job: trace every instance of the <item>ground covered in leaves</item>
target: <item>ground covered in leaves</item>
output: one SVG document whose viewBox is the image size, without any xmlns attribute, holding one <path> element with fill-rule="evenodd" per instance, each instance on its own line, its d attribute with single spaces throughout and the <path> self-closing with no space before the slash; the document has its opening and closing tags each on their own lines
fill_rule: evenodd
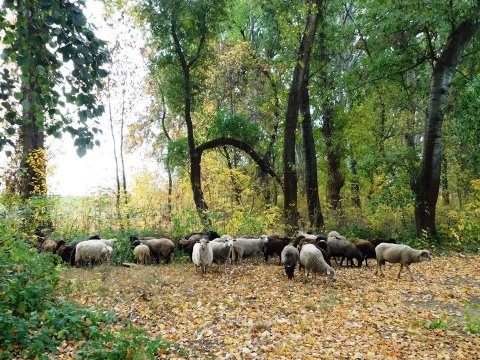
<svg viewBox="0 0 480 360">
<path fill-rule="evenodd" d="M 69 297 L 84 305 L 112 311 L 122 320 L 131 321 L 135 326 L 146 329 L 152 337 L 161 335 L 167 340 L 175 342 L 188 351 L 188 359 L 401 359 L 480 359 L 480 336 L 468 330 L 478 326 L 480 295 L 480 256 L 457 255 L 448 257 L 435 257 L 431 262 L 411 265 L 415 279 L 412 283 L 406 276 L 397 281 L 398 265 L 386 265 L 385 278 L 373 276 L 375 261 L 371 261 L 370 268 L 353 269 L 337 268 L 337 282 L 333 283 L 324 277 L 306 281 L 297 273 L 294 281 L 288 281 L 277 261 L 255 263 L 248 261 L 225 272 L 215 268 L 203 278 L 195 273 L 193 264 L 187 263 L 129 268 L 105 266 L 89 269 L 64 269 L 62 278 L 73 280 Z M 185 358 L 185 353 L 173 350 L 160 354 L 158 358 Z M 68 358 L 72 349 L 66 345 L 61 357 Z"/>
</svg>

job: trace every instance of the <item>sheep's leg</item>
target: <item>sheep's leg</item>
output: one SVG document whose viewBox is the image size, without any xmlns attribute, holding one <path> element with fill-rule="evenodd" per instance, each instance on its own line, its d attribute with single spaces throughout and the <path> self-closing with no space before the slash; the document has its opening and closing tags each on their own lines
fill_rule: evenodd
<svg viewBox="0 0 480 360">
<path fill-rule="evenodd" d="M 401 262 L 400 267 L 400 269 L 398 275 L 397 274 L 397 279 L 399 279 L 402 271 L 403 269 L 403 265 Z"/>
<path fill-rule="evenodd" d="M 365 258 L 365 262 L 367 268 L 368 266 L 368 258 Z"/>
<path fill-rule="evenodd" d="M 408 264 L 405 264 L 405 268 L 406 268 L 410 276 L 410 280 L 413 281 L 414 279 L 411 271 Z"/>
<path fill-rule="evenodd" d="M 382 270 L 382 265 L 381 261 L 377 260 L 377 269 L 375 273 L 376 274 L 380 274 L 378 275 L 384 277 L 384 274 Z"/>
</svg>

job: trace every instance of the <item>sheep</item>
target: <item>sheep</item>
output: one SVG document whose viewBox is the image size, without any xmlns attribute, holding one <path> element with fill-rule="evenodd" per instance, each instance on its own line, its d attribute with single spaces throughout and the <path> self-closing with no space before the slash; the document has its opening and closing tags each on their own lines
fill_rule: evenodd
<svg viewBox="0 0 480 360">
<path fill-rule="evenodd" d="M 202 239 L 194 245 L 192 256 L 192 260 L 196 267 L 197 271 L 201 267 L 202 276 L 206 274 L 208 266 L 212 264 L 213 260 L 213 251 L 212 247 L 210 243 L 207 239 Z"/>
<path fill-rule="evenodd" d="M 108 239 L 95 238 L 93 239 L 91 238 L 85 241 L 99 241 L 103 243 L 108 246 L 113 248 L 115 244 L 118 240 L 116 238 Z"/>
<path fill-rule="evenodd" d="M 265 247 L 268 242 L 268 235 L 263 235 L 259 238 L 237 238 L 233 249 L 232 256 L 233 260 L 237 259 L 241 262 L 244 257 L 254 256 L 257 262 L 259 255 L 263 253 Z"/>
<path fill-rule="evenodd" d="M 375 246 L 370 242 L 366 240 L 356 238 L 352 238 L 348 240 L 353 243 L 362 253 L 364 256 L 366 267 L 368 267 L 368 263 L 367 259 L 369 258 L 374 259 L 376 258 Z"/>
<path fill-rule="evenodd" d="M 195 235 L 199 235 L 201 236 L 197 239 L 200 240 L 200 238 L 207 238 L 208 240 L 212 240 L 216 238 L 220 238 L 220 236 L 217 232 L 213 231 L 210 231 L 206 232 L 192 232 L 188 234 L 184 237 L 187 241 L 188 240 L 193 236 Z"/>
<path fill-rule="evenodd" d="M 231 254 L 235 239 L 231 238 L 227 240 L 223 240 L 219 238 L 209 242 L 212 249 L 213 255 L 213 262 L 220 264 L 224 263 L 224 269 L 226 272 L 227 265 L 231 264 Z"/>
<path fill-rule="evenodd" d="M 300 251 L 303 246 L 307 244 L 312 244 L 314 245 L 321 251 L 325 261 L 331 267 L 331 263 L 330 259 L 331 257 L 329 253 L 327 243 L 323 240 L 317 241 L 314 243 L 311 242 L 311 240 L 305 238 L 301 240 L 300 241 L 297 247 L 297 249 Z"/>
<path fill-rule="evenodd" d="M 68 263 L 72 266 L 76 265 L 75 264 L 76 246 L 80 243 L 84 241 L 85 240 L 80 240 L 74 241 L 68 244 L 63 240 L 59 240 L 57 243 L 57 246 L 54 252 L 60 256 L 64 262 Z"/>
<path fill-rule="evenodd" d="M 132 246 L 133 248 L 141 244 L 147 245 L 149 247 L 152 259 L 156 263 L 160 263 L 161 256 L 165 261 L 166 264 L 173 260 L 175 246 L 172 240 L 164 238 L 159 239 L 137 240 L 133 241 Z"/>
<path fill-rule="evenodd" d="M 283 249 L 280 256 L 281 260 L 281 264 L 283 264 L 285 269 L 285 273 L 286 273 L 288 279 L 291 280 L 294 278 L 294 273 L 296 265 L 299 260 L 299 253 L 298 249 L 291 245 L 286 245 Z"/>
<path fill-rule="evenodd" d="M 376 238 L 368 240 L 376 247 L 380 244 L 383 243 L 391 243 L 395 244 L 396 243 L 395 239 L 391 238 L 385 239 L 387 238 Z"/>
<path fill-rule="evenodd" d="M 85 241 L 78 243 L 76 247 L 75 260 L 75 265 L 77 266 L 92 265 L 108 261 L 110 259 L 113 249 L 99 241 L 92 240 L 90 241 Z"/>
<path fill-rule="evenodd" d="M 151 257 L 150 250 L 148 246 L 143 244 L 140 244 L 135 247 L 133 251 L 133 255 L 136 261 L 141 264 L 145 265 L 151 262 Z"/>
<path fill-rule="evenodd" d="M 307 233 L 299 230 L 297 230 L 294 235 L 295 237 L 295 239 L 293 245 L 294 247 L 298 247 L 299 242 L 303 239 L 308 239 L 312 241 L 313 244 L 316 239 L 316 235 Z"/>
<path fill-rule="evenodd" d="M 336 275 L 335 270 L 326 263 L 324 259 L 321 251 L 315 245 L 311 244 L 305 244 L 301 249 L 299 257 L 300 259 L 300 263 L 304 270 L 304 277 L 307 277 L 307 271 L 312 271 L 314 275 L 314 279 L 316 279 L 316 274 L 317 272 L 326 274 L 332 281 L 336 281 Z"/>
<path fill-rule="evenodd" d="M 280 263 L 281 265 L 281 254 L 284 248 L 289 244 L 290 240 L 289 238 L 282 238 L 277 235 L 271 235 L 269 236 L 268 237 L 268 241 L 266 245 L 265 244 L 264 253 L 265 260 L 267 263 L 269 256 L 270 256 L 276 255 L 275 254 L 279 257 Z"/>
<path fill-rule="evenodd" d="M 307 239 L 311 241 L 309 242 L 313 244 L 317 241 L 322 240 L 327 240 L 327 237 L 323 234 L 314 234 L 306 233 L 302 231 L 298 230 L 295 234 L 295 240 L 293 244 L 294 247 L 298 247 L 299 242 L 303 239 Z"/>
<path fill-rule="evenodd" d="M 341 257 L 340 265 L 341 267 L 345 257 L 347 260 L 347 268 L 349 265 L 349 261 L 352 268 L 354 264 L 353 259 L 357 259 L 359 268 L 364 259 L 364 256 L 360 250 L 352 243 L 346 240 L 337 239 L 329 236 L 327 243 L 328 251 L 331 257 Z"/>
<path fill-rule="evenodd" d="M 330 231 L 327 237 L 327 242 L 328 240 L 328 239 L 333 238 L 342 240 L 346 240 L 346 238 L 336 231 Z"/>
<path fill-rule="evenodd" d="M 44 240 L 41 245 L 41 251 L 45 252 L 49 252 L 53 253 L 55 250 L 57 246 L 57 242 L 54 239 L 48 238 Z"/>
<path fill-rule="evenodd" d="M 381 243 L 375 248 L 377 263 L 377 267 L 374 275 L 384 276 L 381 266 L 386 262 L 393 263 L 400 263 L 400 269 L 396 279 L 399 279 L 404 266 L 407 270 L 410 276 L 410 278 L 413 282 L 413 276 L 410 270 L 409 265 L 413 263 L 417 263 L 425 261 L 429 261 L 433 258 L 428 250 L 416 250 L 406 245 L 400 244 Z"/>
</svg>

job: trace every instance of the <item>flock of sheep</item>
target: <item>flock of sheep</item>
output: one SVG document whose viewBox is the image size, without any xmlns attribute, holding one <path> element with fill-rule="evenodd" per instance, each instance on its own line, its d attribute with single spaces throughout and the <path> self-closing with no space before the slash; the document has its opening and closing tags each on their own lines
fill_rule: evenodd
<svg viewBox="0 0 480 360">
<path fill-rule="evenodd" d="M 381 239 L 365 240 L 354 238 L 348 240 L 336 231 L 332 231 L 326 236 L 322 234 L 312 234 L 298 231 L 292 244 L 291 239 L 274 235 L 263 235 L 259 238 L 245 236 L 235 238 L 228 235 L 221 236 L 213 231 L 206 233 L 192 233 L 175 243 L 171 239 L 148 237 L 139 238 L 135 236 L 130 237 L 133 254 L 136 262 L 142 264 L 160 263 L 161 258 L 167 263 L 172 261 L 176 246 L 189 255 L 197 270 L 204 274 L 213 263 L 224 266 L 225 270 L 234 262 L 240 262 L 247 257 L 254 257 L 258 263 L 259 256 L 264 256 L 266 262 L 270 256 L 278 256 L 288 279 L 293 279 L 297 263 L 305 278 L 312 272 L 315 279 L 317 273 L 327 275 L 332 281 L 336 281 L 336 272 L 332 266 L 331 258 L 342 266 L 346 259 L 346 266 L 353 267 L 355 259 L 359 268 L 364 261 L 367 267 L 369 258 L 375 258 L 377 262 L 376 274 L 383 276 L 382 267 L 386 262 L 400 264 L 399 278 L 404 266 L 413 280 L 409 265 L 432 259 L 429 250 L 416 250 L 406 245 L 398 244 L 392 239 Z M 41 245 L 42 250 L 58 254 L 63 261 L 73 266 L 89 266 L 109 261 L 114 251 L 116 239 L 102 239 L 97 235 L 86 240 L 76 241 L 67 244 L 62 240 L 44 239 Z"/>
</svg>

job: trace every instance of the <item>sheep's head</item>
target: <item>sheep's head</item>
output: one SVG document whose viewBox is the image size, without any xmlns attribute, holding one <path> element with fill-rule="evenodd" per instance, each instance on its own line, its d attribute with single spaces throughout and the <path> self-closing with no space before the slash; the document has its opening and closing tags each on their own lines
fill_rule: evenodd
<svg viewBox="0 0 480 360">
<path fill-rule="evenodd" d="M 428 250 L 421 250 L 418 256 L 418 262 L 429 261 L 433 258 Z"/>
<path fill-rule="evenodd" d="M 132 242 L 132 246 L 133 248 L 141 244 L 140 240 L 136 239 L 138 240 L 136 240 Z"/>
<path fill-rule="evenodd" d="M 268 235 L 263 235 L 259 238 L 261 239 L 263 243 L 268 243 L 269 239 L 268 240 Z"/>
<path fill-rule="evenodd" d="M 58 253 L 60 249 L 60 252 L 63 251 L 63 250 L 66 246 L 66 242 L 63 240 L 59 240 L 57 243 L 56 247 L 53 253 Z"/>
<path fill-rule="evenodd" d="M 336 271 L 331 268 L 326 270 L 326 274 L 334 283 L 337 280 L 336 275 Z"/>
<path fill-rule="evenodd" d="M 130 236 L 129 237 L 129 238 L 132 243 L 139 240 L 138 236 L 132 235 Z"/>
<path fill-rule="evenodd" d="M 226 240 L 227 247 L 232 248 L 234 244 L 235 239 L 231 238 L 230 238 Z"/>
<path fill-rule="evenodd" d="M 209 241 L 207 239 L 203 238 L 198 241 L 198 242 L 200 245 L 200 250 L 203 251 L 205 250 Z"/>
</svg>

